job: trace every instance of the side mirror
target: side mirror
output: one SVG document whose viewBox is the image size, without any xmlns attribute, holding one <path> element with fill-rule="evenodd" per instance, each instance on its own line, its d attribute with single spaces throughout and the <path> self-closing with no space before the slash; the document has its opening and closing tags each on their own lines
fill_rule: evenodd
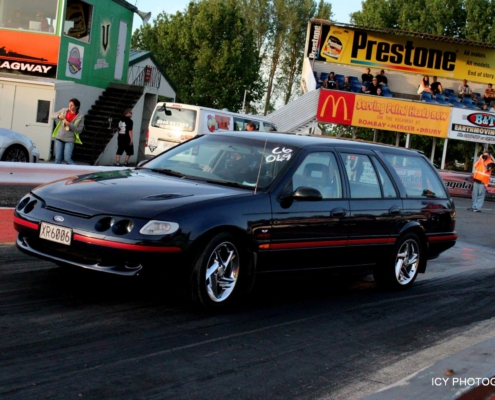
<svg viewBox="0 0 495 400">
<path fill-rule="evenodd" d="M 316 189 L 311 187 L 301 186 L 296 189 L 295 191 L 284 196 L 282 200 L 306 201 L 322 201 L 322 195 L 320 191 Z"/>
</svg>

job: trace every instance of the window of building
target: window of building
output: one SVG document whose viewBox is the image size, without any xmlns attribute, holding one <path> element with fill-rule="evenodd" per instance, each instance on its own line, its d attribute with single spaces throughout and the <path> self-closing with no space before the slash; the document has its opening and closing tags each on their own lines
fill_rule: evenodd
<svg viewBox="0 0 495 400">
<path fill-rule="evenodd" d="M 49 123 L 49 119 L 50 101 L 42 100 L 38 100 L 36 122 L 41 123 Z"/>
<path fill-rule="evenodd" d="M 30 31 L 37 31 L 50 33 L 54 33 L 56 29 L 56 18 L 59 0 L 17 0 L 15 1 L 0 1 L 0 27 L 10 29 L 14 29 Z"/>
<path fill-rule="evenodd" d="M 64 34 L 80 40 L 89 43 L 90 39 L 91 28 L 93 13 L 93 6 L 85 2 L 78 0 L 67 0 L 67 7 L 63 30 Z"/>
</svg>

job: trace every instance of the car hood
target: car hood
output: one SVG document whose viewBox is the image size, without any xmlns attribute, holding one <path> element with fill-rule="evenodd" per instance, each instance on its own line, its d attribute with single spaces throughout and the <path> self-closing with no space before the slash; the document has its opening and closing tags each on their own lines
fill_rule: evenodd
<svg viewBox="0 0 495 400">
<path fill-rule="evenodd" d="M 122 215 L 146 218 L 151 218 L 167 210 L 186 205 L 216 198 L 238 195 L 249 194 L 250 190 L 226 187 L 219 185 L 167 176 L 151 171 L 125 169 L 127 170 L 106 171 L 72 177 L 60 180 L 35 188 L 32 192 L 43 200 L 47 206 L 70 212 L 92 216 L 100 214 Z"/>
</svg>

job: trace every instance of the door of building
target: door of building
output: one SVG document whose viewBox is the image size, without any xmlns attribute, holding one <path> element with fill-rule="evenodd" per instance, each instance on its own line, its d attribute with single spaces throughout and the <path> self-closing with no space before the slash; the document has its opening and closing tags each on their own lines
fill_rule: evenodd
<svg viewBox="0 0 495 400">
<path fill-rule="evenodd" d="M 40 153 L 40 158 L 46 160 L 50 159 L 51 137 L 53 122 L 50 118 L 50 112 L 53 106 L 55 92 L 53 87 L 44 87 L 36 85 L 22 86 L 17 84 L 15 92 L 15 99 L 12 118 L 12 127 L 10 129 L 23 134 L 35 142 L 36 146 Z"/>
</svg>

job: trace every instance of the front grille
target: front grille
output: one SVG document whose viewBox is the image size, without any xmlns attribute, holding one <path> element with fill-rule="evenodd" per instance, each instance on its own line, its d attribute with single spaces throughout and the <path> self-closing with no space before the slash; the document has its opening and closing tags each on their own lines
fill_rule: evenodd
<svg viewBox="0 0 495 400">
<path fill-rule="evenodd" d="M 48 241 L 41 239 L 32 237 L 25 239 L 29 246 L 40 253 L 60 258 L 71 262 L 92 265 L 100 263 L 102 259 L 101 255 L 93 252 L 89 249 L 80 250 L 72 246 L 67 246 L 54 242 Z"/>
<path fill-rule="evenodd" d="M 80 218 L 89 219 L 92 217 L 91 216 L 86 214 L 70 211 L 66 210 L 51 206 L 46 206 L 46 209 L 54 212 L 69 215 L 74 216 Z"/>
</svg>

